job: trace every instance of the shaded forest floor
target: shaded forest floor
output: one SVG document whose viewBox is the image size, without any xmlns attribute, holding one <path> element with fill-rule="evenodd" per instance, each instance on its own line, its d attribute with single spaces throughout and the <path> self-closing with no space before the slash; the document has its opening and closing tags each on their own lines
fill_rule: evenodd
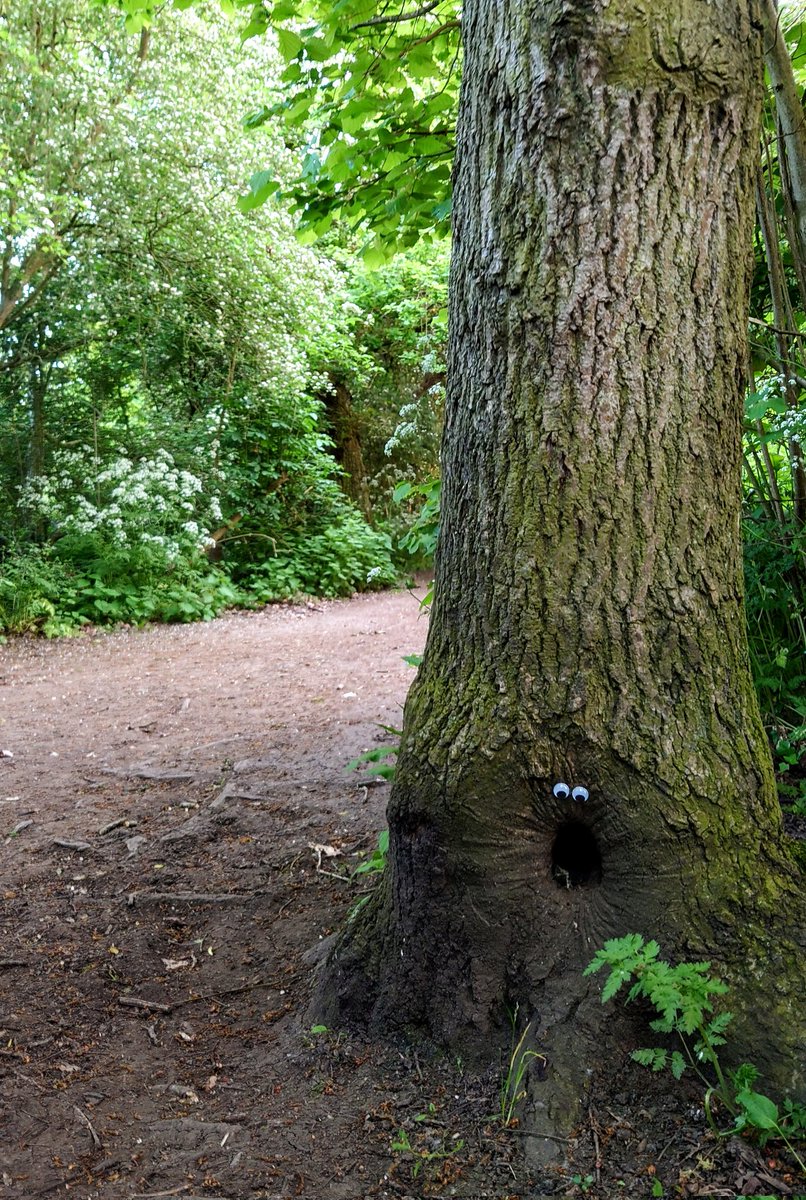
<svg viewBox="0 0 806 1200">
<path fill-rule="evenodd" d="M 313 1032 L 305 1013 L 316 946 L 344 920 L 367 882 L 349 875 L 373 847 L 384 819 L 387 786 L 366 786 L 344 766 L 360 752 L 387 738 L 377 725 L 398 725 L 412 673 L 401 656 L 421 650 L 426 625 L 409 593 L 385 594 L 233 614 L 204 625 L 93 633 L 54 644 L 25 639 L 0 647 L 0 1124 L 0 1200 L 67 1194 L 77 1197 L 266 1200 L 457 1196 L 478 1200 L 548 1196 L 793 1195 L 806 1193 L 778 1151 L 762 1153 L 739 1139 L 717 1145 L 706 1131 L 700 1097 L 621 1063 L 593 1086 L 585 1120 L 570 1140 L 538 1164 L 521 1153 L 522 1132 L 494 1121 L 503 1066 L 499 1056 L 482 1074 L 421 1047 L 370 1041 L 338 1031 Z"/>
</svg>

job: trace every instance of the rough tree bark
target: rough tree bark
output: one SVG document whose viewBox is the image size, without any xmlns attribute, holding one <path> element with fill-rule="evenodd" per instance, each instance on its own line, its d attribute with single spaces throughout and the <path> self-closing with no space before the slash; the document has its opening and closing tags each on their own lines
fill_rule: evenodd
<svg viewBox="0 0 806 1200">
<path fill-rule="evenodd" d="M 546 1094 L 560 1124 L 590 1066 L 612 1053 L 597 990 L 580 972 L 604 939 L 635 930 L 657 938 L 670 958 L 711 958 L 732 983 L 736 1054 L 754 1056 L 773 1086 L 804 1090 L 804 909 L 782 830 L 771 765 L 748 669 L 742 603 L 739 461 L 755 169 L 761 96 L 761 14 L 755 0 L 468 0 L 463 9 L 465 63 L 457 164 L 449 374 L 444 454 L 444 510 L 433 611 L 424 661 L 407 704 L 404 739 L 390 806 L 390 869 L 373 903 L 340 939 L 323 974 L 318 1007 L 332 1021 L 361 1017 L 383 1026 L 418 1026 L 447 1042 L 488 1044 L 517 1004 L 552 1063 Z M 587 803 L 553 796 L 557 780 L 589 790 Z"/>
</svg>

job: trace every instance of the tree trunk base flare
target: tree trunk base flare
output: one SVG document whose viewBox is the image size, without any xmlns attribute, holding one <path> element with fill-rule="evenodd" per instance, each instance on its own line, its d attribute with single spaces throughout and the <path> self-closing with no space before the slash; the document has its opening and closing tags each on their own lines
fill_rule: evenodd
<svg viewBox="0 0 806 1200">
<path fill-rule="evenodd" d="M 360 1024 L 376 1032 L 422 1035 L 480 1062 L 509 1051 L 515 1014 L 519 1029 L 531 1024 L 528 1046 L 546 1057 L 546 1069 L 530 1073 L 530 1103 L 535 1135 L 565 1133 L 574 1125 L 593 1072 L 626 1059 L 632 1049 L 665 1041 L 649 1029 L 647 1010 L 600 1003 L 601 977 L 583 978 L 583 969 L 606 940 L 634 931 L 656 939 L 669 961 L 706 960 L 732 987 L 724 1006 L 735 1014 L 723 1059 L 728 1066 L 751 1060 L 763 1071 L 760 1089 L 802 1097 L 806 1092 L 805 963 L 804 910 L 797 872 L 788 857 L 774 812 L 755 822 L 749 814 L 723 846 L 718 811 L 712 827 L 690 825 L 687 813 L 670 821 L 667 796 L 655 797 L 655 818 L 646 788 L 639 786 L 631 803 L 624 789 L 580 803 L 554 798 L 550 782 L 519 778 L 511 754 L 488 759 L 489 775 L 475 781 L 464 775 L 455 807 L 436 794 L 439 816 L 424 801 L 428 791 L 425 774 L 397 781 L 389 813 L 391 838 L 388 874 L 369 904 L 341 935 L 323 968 L 314 1005 L 317 1019 L 332 1027 Z M 491 804 L 497 815 L 497 836 L 470 814 L 477 803 L 482 812 Z M 588 759 L 589 772 L 602 780 L 605 763 Z"/>
<path fill-rule="evenodd" d="M 455 182 L 449 362 L 443 461 L 443 518 L 437 555 L 435 600 L 424 659 L 409 698 L 389 815 L 389 865 L 379 890 L 343 933 L 320 977 L 316 1011 L 329 1026 L 359 1021 L 379 1031 L 413 1029 L 464 1053 L 508 1046 L 513 1012 L 550 1065 L 531 1093 L 551 1132 L 566 1132 L 592 1069 L 659 1035 L 626 1033 L 630 1020 L 599 1004 L 600 982 L 581 973 L 605 940 L 634 932 L 656 939 L 668 961 L 706 960 L 729 982 L 732 1023 L 725 1062 L 755 1061 L 764 1091 L 806 1093 L 806 908 L 799 874 L 784 838 L 769 751 L 750 678 L 743 615 L 739 475 L 754 182 L 761 94 L 761 17 L 755 0 L 696 0 L 650 6 L 642 0 L 468 0 L 462 9 L 465 56 Z"/>
</svg>

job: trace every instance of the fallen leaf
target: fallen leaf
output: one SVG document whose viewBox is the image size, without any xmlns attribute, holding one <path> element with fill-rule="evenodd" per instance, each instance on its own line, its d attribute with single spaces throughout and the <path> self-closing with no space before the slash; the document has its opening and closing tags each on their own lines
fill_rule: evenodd
<svg viewBox="0 0 806 1200">
<path fill-rule="evenodd" d="M 338 856 L 341 852 L 333 846 L 323 844 L 309 843 L 309 848 L 319 855 L 323 855 L 328 858 L 332 858 Z"/>
<path fill-rule="evenodd" d="M 191 954 L 190 958 L 177 959 L 165 958 L 161 960 L 168 971 L 176 970 L 188 967 L 194 967 L 196 963 L 195 955 Z"/>
</svg>

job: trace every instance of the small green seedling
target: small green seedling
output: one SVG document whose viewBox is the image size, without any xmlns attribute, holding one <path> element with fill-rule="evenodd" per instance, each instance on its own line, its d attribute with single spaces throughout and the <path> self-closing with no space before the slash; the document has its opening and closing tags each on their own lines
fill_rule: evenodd
<svg viewBox="0 0 806 1200">
<path fill-rule="evenodd" d="M 389 829 L 384 829 L 378 836 L 377 845 L 369 857 L 354 869 L 351 876 L 352 881 L 363 875 L 371 878 L 382 875 L 386 868 L 389 846 Z M 348 922 L 353 921 L 359 912 L 369 901 L 370 895 L 366 894 L 359 897 L 351 907 L 347 918 Z"/>
<path fill-rule="evenodd" d="M 463 1139 L 456 1139 L 455 1144 L 447 1148 L 444 1139 L 440 1149 L 417 1149 L 411 1142 L 406 1129 L 400 1128 L 391 1143 L 391 1149 L 396 1152 L 413 1154 L 415 1160 L 412 1166 L 412 1178 L 416 1179 L 425 1164 L 438 1160 L 443 1160 L 453 1157 L 463 1149 L 465 1144 Z"/>
<path fill-rule="evenodd" d="M 503 1079 L 500 1091 L 499 1119 L 505 1128 L 512 1124 L 516 1107 L 526 1095 L 526 1090 L 522 1085 L 530 1063 L 538 1058 L 545 1064 L 545 1056 L 535 1051 L 523 1048 L 532 1026 L 529 1022 L 511 1052 L 506 1074 Z M 513 1017 L 513 1028 L 517 1017 L 517 1008 Z"/>
<path fill-rule="evenodd" d="M 389 847 L 389 829 L 383 829 L 378 836 L 377 845 L 372 854 L 355 868 L 352 874 L 353 878 L 357 876 L 370 874 L 380 874 L 385 870 Z"/>
<path fill-rule="evenodd" d="M 393 743 L 378 746 L 363 752 L 347 764 L 345 770 L 350 771 L 363 770 L 367 776 L 378 776 L 387 780 L 394 779 L 396 764 L 384 761 L 396 757 L 399 749 L 399 740 L 402 735 L 402 731 L 393 726 L 379 725 L 378 727 L 385 733 L 398 739 Z"/>
</svg>

